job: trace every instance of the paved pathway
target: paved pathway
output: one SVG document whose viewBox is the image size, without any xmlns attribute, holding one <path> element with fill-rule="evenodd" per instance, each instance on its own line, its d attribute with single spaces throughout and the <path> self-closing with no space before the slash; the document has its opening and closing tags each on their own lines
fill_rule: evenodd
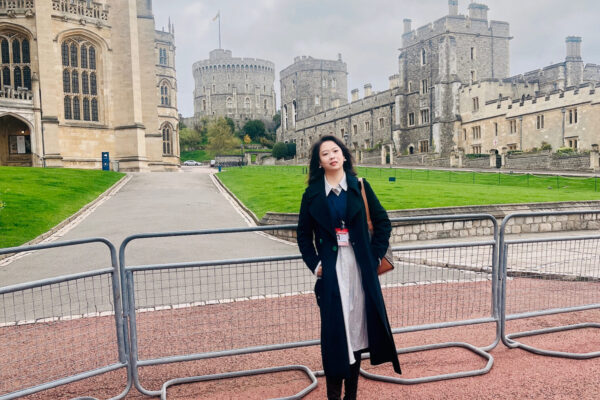
<svg viewBox="0 0 600 400">
<path fill-rule="evenodd" d="M 248 226 L 246 221 L 227 200 L 211 180 L 210 169 L 203 167 L 183 167 L 181 173 L 132 173 L 132 179 L 113 196 L 98 207 L 82 221 L 57 240 L 63 241 L 93 237 L 104 237 L 110 240 L 117 248 L 127 236 L 139 233 L 229 228 Z M 126 253 L 128 265 L 151 264 L 275 255 L 298 254 L 297 247 L 253 233 L 154 239 L 133 242 Z M 106 246 L 95 244 L 62 249 L 47 250 L 34 253 L 13 261 L 0 261 L 0 287 L 68 274 L 99 269 L 110 266 L 110 260 Z"/>
</svg>

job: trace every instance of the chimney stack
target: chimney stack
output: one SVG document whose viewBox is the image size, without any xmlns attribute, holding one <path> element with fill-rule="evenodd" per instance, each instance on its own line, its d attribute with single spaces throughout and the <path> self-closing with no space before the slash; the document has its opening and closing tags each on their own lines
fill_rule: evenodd
<svg viewBox="0 0 600 400">
<path fill-rule="evenodd" d="M 353 89 L 351 92 L 352 102 L 359 100 L 359 90 L 357 89 Z"/>
<path fill-rule="evenodd" d="M 454 16 L 458 15 L 458 0 L 448 0 L 449 10 L 449 14 L 450 16 Z"/>
<path fill-rule="evenodd" d="M 575 36 L 570 36 L 566 38 L 566 44 L 567 50 L 566 61 L 582 61 L 581 54 L 581 46 L 582 38 Z"/>
<path fill-rule="evenodd" d="M 372 95 L 372 85 L 369 83 L 368 83 L 364 85 L 364 97 L 368 97 Z"/>
<path fill-rule="evenodd" d="M 411 19 L 404 19 L 403 22 L 404 26 L 404 30 L 403 33 L 405 34 L 410 33 L 412 29 L 411 28 Z"/>
<path fill-rule="evenodd" d="M 489 9 L 487 5 L 476 3 L 471 3 L 469 6 L 469 17 L 472 19 L 486 20 L 487 22 L 487 13 Z"/>
</svg>

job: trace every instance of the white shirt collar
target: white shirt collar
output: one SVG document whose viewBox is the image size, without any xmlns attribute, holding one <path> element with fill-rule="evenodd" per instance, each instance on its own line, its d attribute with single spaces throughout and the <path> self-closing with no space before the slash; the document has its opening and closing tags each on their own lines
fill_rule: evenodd
<svg viewBox="0 0 600 400">
<path fill-rule="evenodd" d="M 340 193 L 341 191 L 342 190 L 347 191 L 347 182 L 346 175 L 345 172 L 339 184 L 335 187 Z M 330 184 L 325 177 L 324 182 L 325 180 L 325 193 L 327 197 L 331 191 L 334 187 L 330 185 Z"/>
</svg>

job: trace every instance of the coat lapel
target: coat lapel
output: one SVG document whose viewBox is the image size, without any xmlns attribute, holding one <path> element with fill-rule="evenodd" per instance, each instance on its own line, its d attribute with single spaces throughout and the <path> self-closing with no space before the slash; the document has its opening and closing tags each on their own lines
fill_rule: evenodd
<svg viewBox="0 0 600 400">
<path fill-rule="evenodd" d="M 324 180 L 320 180 L 314 183 L 309 186 L 308 194 L 310 202 L 309 212 L 324 230 L 330 233 L 335 239 L 335 233 L 333 227 L 334 225 L 326 198 L 325 193 Z"/>
</svg>

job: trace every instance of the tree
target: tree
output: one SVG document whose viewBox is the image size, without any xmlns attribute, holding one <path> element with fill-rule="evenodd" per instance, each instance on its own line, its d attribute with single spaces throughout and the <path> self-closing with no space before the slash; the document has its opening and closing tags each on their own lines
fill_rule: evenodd
<svg viewBox="0 0 600 400">
<path fill-rule="evenodd" d="M 235 123 L 232 118 L 226 117 L 225 116 L 225 120 L 229 126 L 231 130 L 231 132 L 235 132 Z"/>
<path fill-rule="evenodd" d="M 236 149 L 240 147 L 241 141 L 234 136 L 230 126 L 224 118 L 219 118 L 208 124 L 207 129 L 208 142 L 207 149 L 217 154 L 222 153 Z"/>
<path fill-rule="evenodd" d="M 251 143 L 251 139 L 247 134 L 245 135 L 243 140 L 245 144 L 249 144 Z"/>
<path fill-rule="evenodd" d="M 201 133 L 194 129 L 186 128 L 182 128 L 179 132 L 180 145 L 183 151 L 191 151 L 199 149 L 202 143 L 203 139 Z"/>
<path fill-rule="evenodd" d="M 279 110 L 273 117 L 273 130 L 271 131 L 275 132 L 278 129 L 281 124 L 281 111 Z"/>
<path fill-rule="evenodd" d="M 242 130 L 245 134 L 249 135 L 252 140 L 257 141 L 261 137 L 265 136 L 266 132 L 265 126 L 263 121 L 259 120 L 249 120 L 244 126 Z"/>
<path fill-rule="evenodd" d="M 272 155 L 277 159 L 285 158 L 287 155 L 287 147 L 286 143 L 280 142 L 278 142 L 274 144 L 272 151 Z"/>
</svg>

